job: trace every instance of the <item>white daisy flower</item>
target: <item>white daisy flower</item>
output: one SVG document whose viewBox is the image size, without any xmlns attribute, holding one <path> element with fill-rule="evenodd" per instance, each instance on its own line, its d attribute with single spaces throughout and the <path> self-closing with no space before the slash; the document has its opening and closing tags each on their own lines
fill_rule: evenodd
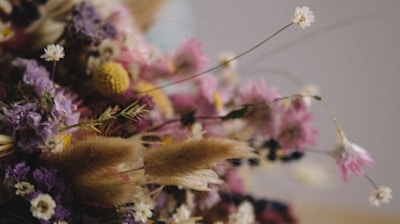
<svg viewBox="0 0 400 224">
<path fill-rule="evenodd" d="M 134 214 L 134 219 L 141 222 L 146 223 L 146 221 L 153 215 L 152 208 L 153 210 L 153 205 L 150 203 L 138 202 L 133 206 Z"/>
<path fill-rule="evenodd" d="M 42 58 L 47 61 L 58 61 L 64 57 L 65 56 L 64 49 L 61 45 L 56 44 L 50 44 L 52 45 L 48 45 L 44 50 L 45 53 L 42 56 L 41 54 L 41 58 Z"/>
<path fill-rule="evenodd" d="M 30 193 L 34 192 L 34 186 L 28 182 L 23 181 L 15 184 L 14 186 L 16 189 L 16 190 L 15 194 L 23 197 L 24 196 Z"/>
<path fill-rule="evenodd" d="M 33 198 L 30 202 L 31 206 L 31 212 L 33 217 L 47 221 L 52 217 L 55 212 L 56 203 L 55 202 L 52 197 L 48 194 L 46 194 L 40 193 L 37 197 Z"/>
<path fill-rule="evenodd" d="M 303 29 L 312 25 L 310 24 L 313 23 L 315 21 L 315 17 L 313 11 L 310 10 L 309 7 L 297 7 L 295 11 L 295 14 L 293 19 L 292 22 L 299 25 Z"/>
<path fill-rule="evenodd" d="M 382 203 L 389 203 L 389 200 L 392 199 L 392 194 L 391 196 L 392 190 L 390 187 L 380 186 L 380 187 L 374 190 L 370 193 L 370 197 L 369 199 L 370 203 L 374 206 L 379 206 L 381 202 Z"/>
</svg>

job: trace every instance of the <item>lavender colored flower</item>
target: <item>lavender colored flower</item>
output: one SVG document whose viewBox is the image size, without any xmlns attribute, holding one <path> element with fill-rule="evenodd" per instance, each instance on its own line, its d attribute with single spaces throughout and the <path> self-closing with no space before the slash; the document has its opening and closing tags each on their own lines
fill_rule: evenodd
<svg viewBox="0 0 400 224">
<path fill-rule="evenodd" d="M 13 167 L 9 166 L 6 168 L 5 177 L 7 179 L 13 180 L 15 182 L 19 182 L 27 179 L 27 175 L 30 170 L 30 169 L 29 165 L 28 167 L 25 161 L 23 161 L 21 162 L 14 165 L 16 166 Z"/>
<path fill-rule="evenodd" d="M 79 113 L 74 113 L 74 112 L 77 108 L 77 106 L 69 99 L 63 94 L 61 92 L 57 93 L 54 99 L 54 106 L 51 113 L 54 117 L 54 119 L 59 121 L 63 120 L 64 121 L 64 125 L 68 126 L 71 125 L 78 123 L 80 115 Z"/>
<path fill-rule="evenodd" d="M 111 38 L 115 38 L 117 34 L 116 30 L 112 24 L 107 22 L 103 23 L 102 19 L 96 11 L 95 7 L 88 1 L 83 1 L 74 5 L 72 9 L 72 18 L 66 29 L 67 29 L 67 33 L 72 39 L 76 39 L 81 40 L 84 44 L 91 45 L 99 45 L 102 39 Z"/>
<path fill-rule="evenodd" d="M 41 167 L 39 168 L 34 170 L 33 173 L 33 178 L 37 187 L 38 188 L 47 192 L 51 192 L 57 185 L 56 174 L 57 171 L 53 169 L 47 169 L 43 167 Z"/>
<path fill-rule="evenodd" d="M 43 67 L 38 65 L 38 64 L 35 60 L 31 60 L 19 58 L 17 58 L 17 59 L 13 61 L 13 65 L 25 69 L 23 76 L 23 81 L 27 84 L 32 86 L 35 93 L 40 97 L 45 96 L 43 95 L 47 92 L 51 92 L 50 93 L 53 91 L 54 83 L 50 80 L 50 76 L 48 71 Z"/>
<path fill-rule="evenodd" d="M 53 119 L 51 119 L 38 108 L 36 104 L 32 103 L 27 103 L 21 105 L 15 104 L 10 108 L 3 108 L 3 112 L 4 116 L 0 123 L 0 127 L 2 128 L 17 141 L 17 146 L 24 152 L 28 153 L 32 153 L 37 150 L 39 146 L 43 144 L 48 140 L 52 138 L 58 131 L 61 126 L 61 124 Z"/>
</svg>

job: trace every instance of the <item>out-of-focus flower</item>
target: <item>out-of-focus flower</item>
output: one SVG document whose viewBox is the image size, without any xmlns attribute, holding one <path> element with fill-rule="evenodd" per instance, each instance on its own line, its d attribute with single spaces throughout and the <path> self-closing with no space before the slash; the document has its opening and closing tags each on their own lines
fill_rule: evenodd
<svg viewBox="0 0 400 224">
<path fill-rule="evenodd" d="M 39 168 L 34 170 L 32 174 L 33 174 L 33 178 L 35 182 L 36 187 L 46 191 L 49 192 L 54 189 L 54 188 L 59 187 L 59 189 L 62 189 L 63 185 L 64 185 L 62 181 L 61 182 L 57 180 L 56 176 L 57 170 L 53 169 L 49 169 L 42 167 Z"/>
<path fill-rule="evenodd" d="M 374 206 L 379 206 L 381 202 L 382 203 L 389 203 L 389 200 L 392 199 L 392 194 L 391 196 L 392 190 L 390 187 L 381 186 L 377 188 L 370 193 L 370 197 L 369 199 L 370 203 Z"/>
<path fill-rule="evenodd" d="M 116 59 L 120 57 L 121 53 L 121 51 L 120 47 L 116 42 L 109 39 L 106 39 L 102 41 L 98 47 L 98 52 L 99 50 L 100 57 L 103 61 L 107 61 Z"/>
<path fill-rule="evenodd" d="M 58 61 L 63 58 L 64 58 L 65 54 L 64 51 L 64 47 L 58 44 L 49 44 L 44 50 L 45 53 L 40 56 L 42 58 L 47 61 L 54 61 L 52 62 Z"/>
<path fill-rule="evenodd" d="M 312 127 L 312 115 L 304 110 L 297 111 L 290 108 L 282 114 L 280 124 L 278 129 L 280 130 L 275 138 L 283 148 L 294 148 L 298 150 L 302 150 L 306 144 L 313 144 L 315 141 L 317 132 L 315 128 Z"/>
<path fill-rule="evenodd" d="M 31 206 L 31 210 L 32 216 L 42 220 L 48 221 L 54 215 L 55 211 L 56 204 L 52 197 L 48 194 L 39 193 L 37 196 L 30 201 Z"/>
<path fill-rule="evenodd" d="M 233 53 L 229 52 L 224 52 L 219 55 L 219 63 L 224 67 L 222 68 L 233 70 L 237 67 L 237 61 L 232 59 L 236 56 Z"/>
<path fill-rule="evenodd" d="M 359 176 L 363 176 L 364 174 L 362 167 L 366 165 L 367 166 L 373 166 L 375 162 L 367 151 L 359 146 L 348 141 L 342 132 L 339 133 L 338 141 L 335 148 L 329 152 L 336 160 L 339 165 L 342 177 L 346 181 L 348 181 L 348 174 L 349 170 Z"/>
<path fill-rule="evenodd" d="M 31 183 L 24 181 L 14 184 L 16 185 L 13 186 L 17 189 L 16 190 L 15 194 L 20 196 L 24 196 L 33 192 L 34 192 L 35 188 Z"/>
<path fill-rule="evenodd" d="M 30 168 L 26 163 L 26 161 L 22 161 L 22 162 L 15 164 L 14 167 L 8 166 L 5 173 L 5 178 L 13 181 L 18 182 L 22 181 L 27 180 L 27 175 L 30 170 Z"/>
<path fill-rule="evenodd" d="M 42 120 L 42 115 L 38 111 L 37 105 L 33 103 L 26 103 L 28 104 L 20 105 L 16 104 L 9 108 L 3 108 L 4 118 L 0 121 L 0 126 L 10 134 L 16 140 L 17 144 L 22 151 L 26 152 L 31 153 L 35 151 L 37 146 L 43 143 L 44 138 L 49 136 L 41 136 L 36 132 Z"/>
<path fill-rule="evenodd" d="M 4 23 L 0 21 L 0 43 L 9 40 L 13 37 L 14 37 L 14 32 L 11 27 L 11 24 L 9 23 Z"/>
<path fill-rule="evenodd" d="M 54 83 L 49 79 L 50 75 L 47 70 L 43 67 L 38 65 L 37 61 L 33 60 L 29 60 L 20 58 L 17 58 L 17 59 L 13 61 L 13 65 L 22 68 L 24 68 L 23 81 L 27 84 L 32 86 L 35 93 L 40 97 L 42 97 L 46 92 L 48 93 L 52 93 L 54 88 Z"/>
<path fill-rule="evenodd" d="M 71 22 L 67 26 L 67 31 L 68 36 L 72 39 L 77 39 L 83 42 L 83 44 L 90 45 L 96 45 L 100 44 L 101 40 L 107 38 L 113 38 L 117 36 L 117 31 L 111 23 L 102 21 L 101 16 L 97 12 L 95 7 L 88 1 L 83 1 L 74 5 L 71 12 L 72 16 Z"/>
<path fill-rule="evenodd" d="M 277 98 L 278 94 L 276 90 L 272 88 L 268 89 L 263 81 L 258 81 L 260 82 L 251 83 L 246 86 L 240 86 L 234 102 L 238 105 L 250 105 L 248 111 L 243 118 L 249 122 L 249 126 L 253 127 L 256 131 L 263 135 L 267 135 L 271 136 L 275 133 L 276 127 L 276 111 L 280 110 L 280 104 L 272 104 L 273 100 Z"/>
<path fill-rule="evenodd" d="M 180 222 L 185 221 L 190 218 L 191 213 L 188 207 L 184 204 L 181 205 L 181 206 L 177 208 L 175 213 L 174 213 L 172 217 L 174 221 L 179 223 Z"/>
<path fill-rule="evenodd" d="M 255 222 L 255 218 L 253 205 L 249 202 L 248 201 L 244 201 L 239 205 L 238 210 L 236 213 L 233 213 L 229 215 L 229 223 L 232 224 L 252 224 Z"/>
<path fill-rule="evenodd" d="M 301 28 L 305 29 L 304 28 L 311 26 L 311 22 L 312 24 L 315 20 L 315 17 L 313 11 L 310 10 L 308 6 L 307 8 L 306 6 L 304 7 L 298 7 L 296 8 L 294 17 L 292 21 L 293 23 L 298 24 Z"/>
<path fill-rule="evenodd" d="M 200 71 L 207 63 L 207 58 L 205 54 L 202 50 L 202 46 L 200 41 L 194 39 L 190 39 L 183 43 L 182 45 L 173 56 L 172 60 L 172 64 L 173 68 L 172 69 L 173 73 L 177 74 L 181 74 L 190 75 Z"/>
</svg>

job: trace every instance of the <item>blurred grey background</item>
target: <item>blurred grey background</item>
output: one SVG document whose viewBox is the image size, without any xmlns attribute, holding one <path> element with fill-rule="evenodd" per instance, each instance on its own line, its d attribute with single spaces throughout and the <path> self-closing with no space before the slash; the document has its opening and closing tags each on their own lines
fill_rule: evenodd
<svg viewBox="0 0 400 224">
<path fill-rule="evenodd" d="M 316 16 L 316 22 L 310 27 L 304 30 L 294 25 L 263 46 L 238 61 L 238 68 L 241 80 L 256 79 L 263 76 L 268 86 L 276 86 L 283 96 L 293 94 L 304 84 L 313 83 L 320 87 L 322 97 L 329 105 L 338 118 L 349 140 L 367 149 L 376 161 L 376 167 L 364 169 L 377 183 L 393 188 L 393 199 L 389 204 L 382 204 L 379 208 L 369 205 L 368 198 L 372 187 L 365 179 L 351 175 L 348 183 L 342 182 L 335 160 L 318 154 L 308 153 L 305 159 L 287 166 L 276 165 L 271 167 L 246 170 L 248 186 L 255 195 L 286 200 L 294 205 L 304 223 L 329 223 L 336 218 L 352 216 L 341 223 L 390 223 L 386 218 L 400 217 L 400 174 L 400 150 L 399 146 L 400 136 L 400 73 L 400 27 L 399 23 L 400 11 L 400 0 L 338 0 L 332 1 L 308 0 L 170 0 L 157 20 L 157 24 L 150 33 L 150 38 L 166 50 L 171 50 L 177 47 L 185 38 L 196 37 L 204 43 L 204 48 L 211 58 L 211 65 L 215 65 L 219 54 L 228 51 L 238 54 L 252 46 L 290 22 L 296 6 L 309 6 Z M 321 104 L 314 103 L 312 108 L 315 115 L 315 125 L 320 133 L 316 148 L 328 149 L 334 146 L 336 139 L 336 129 L 328 113 Z M 300 172 L 317 176 L 306 183 L 300 182 L 293 176 L 298 176 Z M 368 215 L 382 218 L 377 220 L 360 221 L 359 217 Z M 324 215 L 325 221 L 321 222 L 314 218 L 317 214 Z"/>
</svg>

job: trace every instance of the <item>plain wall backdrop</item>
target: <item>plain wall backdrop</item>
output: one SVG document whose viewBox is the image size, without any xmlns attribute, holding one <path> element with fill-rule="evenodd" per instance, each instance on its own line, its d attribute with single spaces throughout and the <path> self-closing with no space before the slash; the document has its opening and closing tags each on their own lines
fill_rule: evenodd
<svg viewBox="0 0 400 224">
<path fill-rule="evenodd" d="M 351 175 L 349 183 L 343 183 L 335 162 L 330 158 L 308 152 L 305 159 L 295 164 L 287 166 L 248 170 L 251 175 L 248 179 L 249 186 L 256 195 L 287 200 L 292 203 L 304 203 L 338 206 L 356 213 L 361 212 L 391 216 L 399 216 L 400 169 L 400 117 L 400 87 L 400 30 L 399 19 L 400 0 L 338 0 L 332 1 L 310 0 L 295 1 L 291 0 L 171 0 L 159 18 L 157 27 L 150 35 L 163 47 L 168 50 L 175 48 L 183 39 L 194 36 L 203 42 L 205 51 L 210 55 L 211 60 L 210 65 L 215 65 L 219 53 L 229 51 L 237 54 L 247 49 L 290 22 L 294 14 L 295 6 L 309 6 L 316 16 L 316 22 L 310 27 L 304 30 L 297 26 L 292 26 L 263 46 L 238 61 L 238 72 L 242 80 L 264 78 L 268 86 L 276 86 L 282 95 L 294 94 L 302 84 L 313 83 L 320 87 L 322 96 L 338 118 L 349 140 L 367 149 L 376 161 L 376 167 L 364 169 L 377 183 L 393 188 L 393 200 L 388 204 L 383 204 L 378 208 L 370 206 L 368 199 L 372 186 L 364 179 Z M 314 103 L 312 108 L 315 115 L 315 125 L 320 133 L 316 148 L 328 149 L 334 146 L 336 139 L 336 130 L 333 122 L 325 108 L 320 104 Z M 293 180 L 292 172 L 309 164 L 315 169 L 330 178 L 322 185 L 301 184 Z"/>
</svg>

